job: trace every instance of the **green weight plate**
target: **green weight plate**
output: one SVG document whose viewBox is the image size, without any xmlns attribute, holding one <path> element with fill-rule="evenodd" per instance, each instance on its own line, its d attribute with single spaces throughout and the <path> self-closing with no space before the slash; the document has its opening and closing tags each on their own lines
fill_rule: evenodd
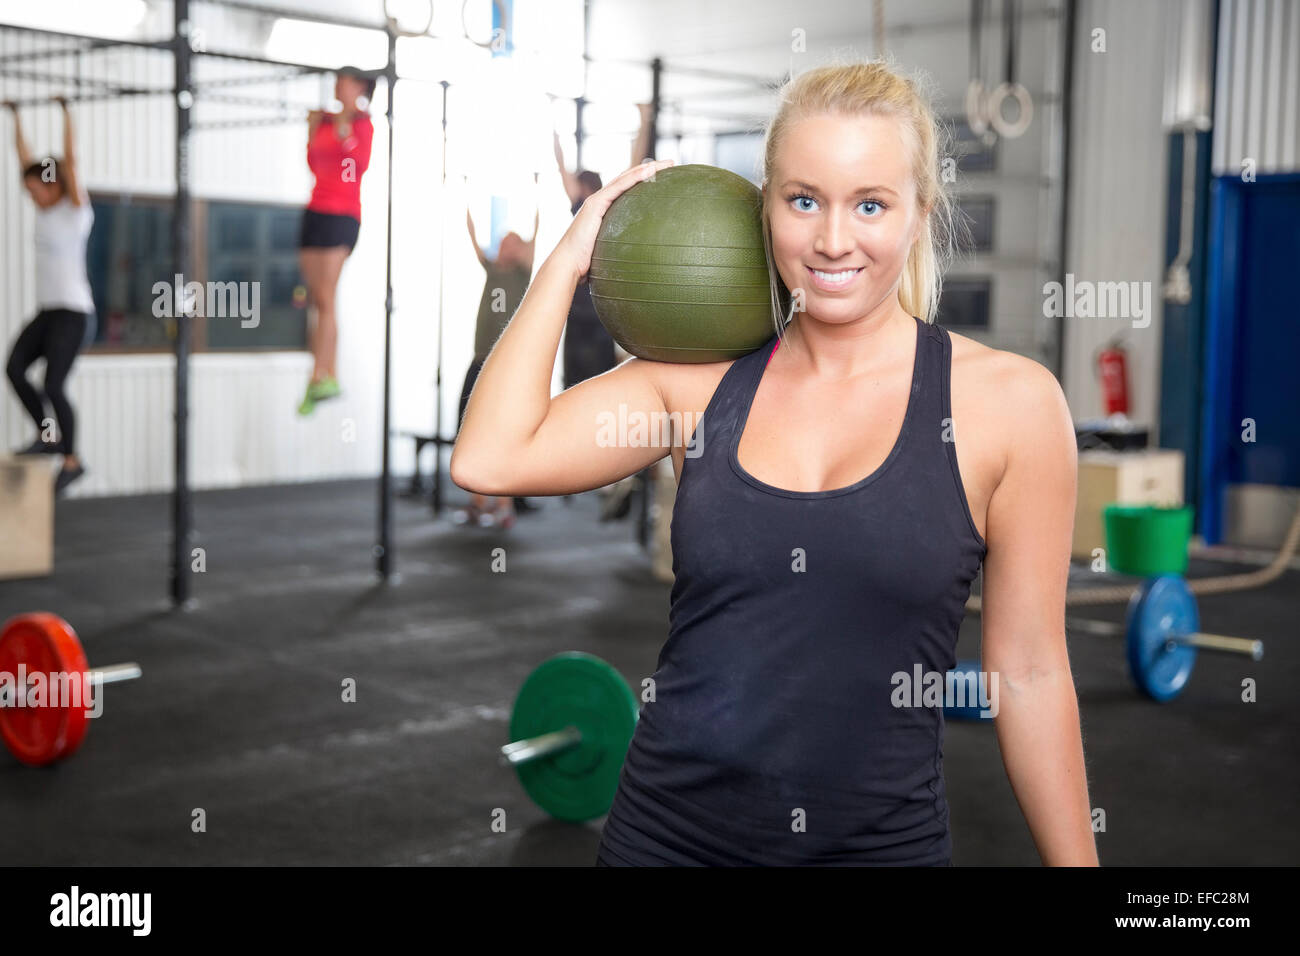
<svg viewBox="0 0 1300 956">
<path fill-rule="evenodd" d="M 510 723 L 510 738 L 516 741 L 563 729 L 570 725 L 578 726 L 583 741 L 576 747 L 516 767 L 522 786 L 538 806 L 556 818 L 577 823 L 608 813 L 616 791 L 623 762 L 638 716 L 638 702 L 631 688 L 614 667 L 593 655 L 570 651 L 545 660 L 527 677 L 516 698 Z"/>
</svg>

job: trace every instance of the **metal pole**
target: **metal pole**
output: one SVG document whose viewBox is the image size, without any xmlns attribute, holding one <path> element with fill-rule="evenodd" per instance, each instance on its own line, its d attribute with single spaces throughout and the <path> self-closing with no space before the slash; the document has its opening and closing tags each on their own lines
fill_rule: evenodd
<svg viewBox="0 0 1300 956">
<path fill-rule="evenodd" d="M 90 42 L 96 49 L 103 49 L 122 46 L 153 49 L 167 51 L 173 48 L 173 40 L 161 40 L 155 41 L 120 39 L 110 39 L 60 30 L 54 30 L 9 24 L 0 24 L 0 29 L 18 31 L 28 34 L 52 37 L 64 40 L 76 40 Z M 48 55 L 58 55 L 56 51 L 44 51 L 31 51 L 22 55 L 22 59 L 38 58 Z"/>
<path fill-rule="evenodd" d="M 1200 632 L 1185 634 L 1171 634 L 1165 643 L 1170 646 L 1189 646 L 1202 650 L 1248 656 L 1255 660 L 1263 659 L 1264 647 L 1262 640 Z M 1067 618 L 1066 622 L 1068 629 L 1106 636 L 1126 636 L 1129 629 L 1125 626 L 1091 619 Z"/>
<path fill-rule="evenodd" d="M 585 96 L 580 96 L 575 99 L 575 138 L 576 144 L 574 169 L 578 171 L 582 171 L 583 146 L 585 135 L 584 112 L 587 101 Z"/>
<path fill-rule="evenodd" d="M 334 72 L 336 68 L 321 66 L 304 62 L 268 58 L 263 56 L 211 49 L 193 51 L 196 55 L 211 58 L 253 63 L 299 70 L 303 73 L 311 73 L 328 74 Z"/>
<path fill-rule="evenodd" d="M 431 502 L 432 511 L 435 516 L 440 514 L 442 506 L 442 482 L 441 459 L 443 440 L 441 425 L 443 418 L 442 412 L 443 346 L 445 283 L 445 226 L 446 217 L 445 213 L 439 216 L 440 235 L 439 240 L 439 292 L 435 382 L 434 451 L 433 486 Z M 446 203 L 447 160 L 448 94 L 449 82 L 444 80 L 442 84 L 442 187 L 440 201 Z M 460 424 L 458 420 L 454 426 L 452 438 L 454 442 Z"/>
<path fill-rule="evenodd" d="M 1170 639 L 1174 644 L 1190 646 L 1203 650 L 1248 656 L 1257 661 L 1263 658 L 1264 650 L 1263 642 L 1259 640 L 1201 632 Z"/>
<path fill-rule="evenodd" d="M 176 324 L 174 349 L 175 353 L 174 484 L 172 499 L 173 538 L 172 543 L 171 595 L 174 606 L 181 607 L 189 601 L 191 592 L 189 549 L 192 523 L 188 461 L 189 371 L 191 324 L 186 308 L 183 285 L 190 272 L 191 250 L 190 189 L 188 156 L 192 102 L 189 0 L 173 0 L 174 22 L 173 48 L 175 72 L 176 124 L 175 155 L 175 189 L 172 226 L 173 274 L 181 277 L 182 289 L 174 290 L 173 311 Z"/>
<path fill-rule="evenodd" d="M 583 167 L 583 146 L 585 135 L 584 110 L 587 102 L 586 95 L 589 87 L 590 14 L 590 0 L 584 0 L 583 9 L 583 80 L 580 94 L 575 100 L 575 136 L 576 144 L 574 166 L 575 171 L 581 171 Z"/>
<path fill-rule="evenodd" d="M 111 46 L 111 41 L 101 41 L 97 43 L 83 43 L 74 47 L 40 50 L 0 56 L 0 65 L 31 60 L 50 58 L 50 59 L 92 51 L 107 44 Z M 0 25 L 0 29 L 7 30 L 20 30 L 24 28 L 5 25 Z"/>
<path fill-rule="evenodd" d="M 391 334 L 393 303 L 392 263 L 394 107 L 396 71 L 396 34 L 389 25 L 388 34 L 388 56 L 385 72 L 387 88 L 386 120 L 388 128 L 386 218 L 386 288 L 384 329 L 382 443 L 382 457 L 380 487 L 378 542 L 376 550 L 377 570 L 382 580 L 388 581 L 393 569 L 393 532 L 392 495 L 390 466 L 391 388 Z"/>
<path fill-rule="evenodd" d="M 1064 284 L 1070 265 L 1066 258 L 1069 252 L 1070 210 L 1072 127 L 1072 114 L 1074 48 L 1078 34 L 1078 12 L 1075 0 L 1066 0 L 1062 15 L 1064 32 L 1061 101 L 1061 134 L 1060 144 L 1061 156 L 1060 177 L 1058 187 L 1060 195 L 1060 213 L 1057 238 L 1059 262 L 1056 279 Z M 1055 342 L 1052 355 L 1053 371 L 1058 380 L 1064 380 L 1065 321 L 1063 313 L 1054 319 Z"/>
<path fill-rule="evenodd" d="M 82 103 L 122 99 L 139 96 L 164 96 L 173 93 L 171 89 L 116 89 L 111 91 L 99 92 L 93 94 L 72 96 L 66 97 L 70 103 Z M 45 95 L 11 100 L 19 107 L 33 107 L 53 104 L 55 98 L 51 95 Z"/>
<path fill-rule="evenodd" d="M 657 159 L 658 118 L 661 107 L 661 103 L 663 63 L 659 57 L 655 57 L 651 62 L 652 76 L 652 91 L 648 143 L 648 156 L 652 159 Z"/>
<path fill-rule="evenodd" d="M 99 685 L 139 679 L 142 675 L 142 669 L 137 663 L 131 662 L 106 666 L 101 669 L 91 669 L 86 672 L 88 677 L 92 683 Z"/>
<path fill-rule="evenodd" d="M 89 693 L 93 694 L 98 687 L 106 684 L 139 679 L 142 675 L 142 669 L 136 662 L 111 665 L 101 669 L 89 669 L 84 672 L 84 681 L 90 685 Z M 0 707 L 27 707 L 27 685 L 23 684 L 13 688 L 12 693 L 8 689 L 0 694 Z"/>
<path fill-rule="evenodd" d="M 637 485 L 641 494 L 640 508 L 638 512 L 637 535 L 639 545 L 644 548 L 648 545 L 650 530 L 651 499 L 654 492 L 656 464 L 644 469 L 638 474 Z M 651 105 L 648 127 L 647 147 L 648 159 L 657 158 L 658 120 L 661 104 L 663 62 L 658 56 L 651 61 L 652 79 Z"/>
<path fill-rule="evenodd" d="M 510 743 L 501 748 L 501 764 L 517 766 L 576 747 L 582 742 L 581 731 L 573 725 L 561 730 Z"/>
</svg>

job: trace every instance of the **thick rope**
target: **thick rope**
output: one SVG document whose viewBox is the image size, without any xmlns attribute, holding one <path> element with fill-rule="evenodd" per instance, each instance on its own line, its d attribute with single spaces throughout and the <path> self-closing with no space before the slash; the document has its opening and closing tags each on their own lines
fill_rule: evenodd
<svg viewBox="0 0 1300 956">
<path fill-rule="evenodd" d="M 1189 590 L 1195 594 L 1215 594 L 1250 589 L 1268 584 L 1283 574 L 1300 545 L 1300 505 L 1298 505 L 1286 537 L 1276 556 L 1268 566 L 1252 572 L 1187 580 Z M 1129 584 L 1103 587 L 1076 589 L 1067 592 L 1065 602 L 1066 606 L 1089 605 L 1128 602 L 1138 589 Z M 982 599 L 980 595 L 971 595 L 966 606 L 969 613 L 982 613 Z"/>
</svg>

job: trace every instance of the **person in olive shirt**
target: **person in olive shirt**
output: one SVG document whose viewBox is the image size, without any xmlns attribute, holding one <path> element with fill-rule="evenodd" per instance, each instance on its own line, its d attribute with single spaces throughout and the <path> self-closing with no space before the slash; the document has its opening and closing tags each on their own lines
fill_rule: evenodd
<svg viewBox="0 0 1300 956">
<path fill-rule="evenodd" d="M 539 213 L 534 220 L 533 239 L 525 242 L 515 231 L 503 235 L 496 258 L 489 258 L 479 247 L 471 214 L 467 210 L 467 225 L 472 244 L 480 263 L 487 274 L 478 312 L 475 331 L 474 356 L 466 375 L 459 403 L 458 425 L 464 414 L 474 384 L 487 356 L 521 303 L 531 279 Z M 472 522 L 484 527 L 501 526 L 509 529 L 515 521 L 514 499 L 507 497 L 487 496 L 471 494 L 470 505 L 453 513 L 453 519 L 458 523 Z"/>
</svg>

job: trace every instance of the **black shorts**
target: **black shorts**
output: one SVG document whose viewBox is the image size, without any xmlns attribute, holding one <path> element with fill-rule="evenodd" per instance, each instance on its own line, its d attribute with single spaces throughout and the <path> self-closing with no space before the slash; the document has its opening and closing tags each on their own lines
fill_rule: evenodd
<svg viewBox="0 0 1300 956">
<path fill-rule="evenodd" d="M 347 247 L 350 252 L 356 245 L 360 224 L 358 220 L 350 216 L 321 213 L 307 208 L 303 215 L 300 234 L 300 248 L 318 248 Z"/>
</svg>

